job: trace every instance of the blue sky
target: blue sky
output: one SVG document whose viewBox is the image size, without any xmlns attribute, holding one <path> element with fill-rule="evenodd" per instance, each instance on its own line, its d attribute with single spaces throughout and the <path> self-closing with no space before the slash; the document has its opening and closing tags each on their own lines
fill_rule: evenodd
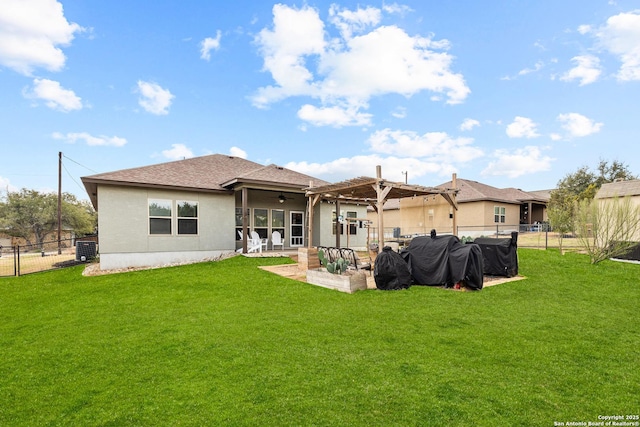
<svg viewBox="0 0 640 427">
<path fill-rule="evenodd" d="M 561 178 L 583 166 L 596 167 L 600 159 L 623 161 L 634 174 L 640 174 L 640 7 L 636 1 L 615 0 L 511 1 L 298 2 L 165 0 L 108 1 L 0 0 L 0 187 L 2 192 L 26 188 L 48 191 L 57 190 L 58 152 L 63 152 L 63 190 L 87 199 L 79 177 L 214 153 L 232 154 L 263 164 L 273 163 L 330 181 L 375 175 L 375 166 L 381 164 L 384 178 L 429 186 L 449 181 L 451 174 L 495 186 L 535 190 L 553 188 Z"/>
</svg>

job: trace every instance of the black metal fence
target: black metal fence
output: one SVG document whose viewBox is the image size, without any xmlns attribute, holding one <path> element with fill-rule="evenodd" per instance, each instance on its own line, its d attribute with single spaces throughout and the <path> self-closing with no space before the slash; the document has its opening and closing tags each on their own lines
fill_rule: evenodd
<svg viewBox="0 0 640 427">
<path fill-rule="evenodd" d="M 458 226 L 456 234 L 459 238 L 465 241 L 470 241 L 478 237 L 495 238 L 510 238 L 512 232 L 518 232 L 518 247 L 539 249 L 558 248 L 560 244 L 560 236 L 546 223 L 539 224 L 518 224 L 514 225 L 504 224 L 499 224 L 492 226 Z M 384 232 L 385 244 L 396 242 L 400 248 L 408 245 L 412 238 L 418 236 L 430 235 L 430 230 L 416 229 L 415 230 L 385 227 Z M 571 234 L 564 234 L 562 239 L 563 250 L 579 250 L 581 246 L 581 241 Z M 377 241 L 377 229 L 372 227 L 370 231 L 372 241 Z M 451 229 L 436 230 L 437 235 L 453 234 Z"/>
<path fill-rule="evenodd" d="M 82 238 L 61 240 L 59 245 L 57 240 L 51 241 L 38 245 L 32 244 L 7 247 L 0 247 L 0 277 L 17 276 L 72 266 L 89 261 L 94 258 L 97 252 L 97 240 L 95 236 L 89 236 Z M 89 252 L 80 254 L 78 253 L 78 249 L 86 252 L 85 245 L 90 244 Z"/>
</svg>

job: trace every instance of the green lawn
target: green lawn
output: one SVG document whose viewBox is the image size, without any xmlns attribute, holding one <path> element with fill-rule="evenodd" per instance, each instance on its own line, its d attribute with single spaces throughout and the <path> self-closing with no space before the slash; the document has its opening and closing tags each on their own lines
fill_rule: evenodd
<svg viewBox="0 0 640 427">
<path fill-rule="evenodd" d="M 418 286 L 405 291 L 363 291 L 350 295 L 286 279 L 258 269 L 258 265 L 283 263 L 285 259 L 235 257 L 225 261 L 85 278 L 80 267 L 0 280 L 0 426 L 111 425 L 201 425 L 470 426 L 552 426 L 555 422 L 598 421 L 598 416 L 640 413 L 640 265 L 610 262 L 591 265 L 586 255 L 519 249 L 520 271 L 528 279 L 490 287 L 478 292 L 458 292 Z"/>
</svg>

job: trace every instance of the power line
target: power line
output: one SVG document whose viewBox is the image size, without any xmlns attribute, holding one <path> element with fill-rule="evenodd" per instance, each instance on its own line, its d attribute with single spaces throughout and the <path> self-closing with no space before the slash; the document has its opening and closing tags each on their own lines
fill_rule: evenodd
<svg viewBox="0 0 640 427">
<path fill-rule="evenodd" d="M 78 183 L 71 174 L 64 164 L 63 162 L 62 165 L 64 169 L 67 174 L 71 179 L 74 183 L 76 183 L 80 189 L 84 190 L 85 188 Z"/>
<path fill-rule="evenodd" d="M 63 157 L 80 166 L 92 172 L 97 174 L 98 172 L 88 167 L 83 165 L 76 161 L 70 158 L 63 154 Z"/>
</svg>

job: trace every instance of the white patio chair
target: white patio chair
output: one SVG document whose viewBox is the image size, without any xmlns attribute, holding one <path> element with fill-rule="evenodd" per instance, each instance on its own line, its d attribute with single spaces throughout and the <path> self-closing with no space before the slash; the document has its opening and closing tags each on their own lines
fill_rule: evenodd
<svg viewBox="0 0 640 427">
<path fill-rule="evenodd" d="M 262 251 L 267 249 L 267 245 L 268 239 L 262 239 L 256 231 L 251 231 L 250 235 L 251 237 L 250 242 L 251 240 L 251 247 L 253 250 L 256 246 L 259 248 L 259 252 L 263 252 Z M 247 251 L 250 252 L 252 251 Z"/>
<path fill-rule="evenodd" d="M 276 250 L 275 249 L 276 246 L 280 246 L 281 250 L 284 250 L 284 241 L 279 231 L 273 231 L 271 240 L 272 242 L 272 250 Z"/>
<path fill-rule="evenodd" d="M 248 235 L 247 246 L 247 253 L 258 252 L 262 252 L 263 246 L 266 248 L 266 242 L 263 244 L 259 236 L 256 232 L 250 232 L 250 238 Z M 241 254 L 243 249 L 242 247 L 238 249 L 235 251 Z M 237 230 L 241 240 L 243 237 L 241 231 Z M 255 233 L 255 237 L 254 234 Z"/>
</svg>

